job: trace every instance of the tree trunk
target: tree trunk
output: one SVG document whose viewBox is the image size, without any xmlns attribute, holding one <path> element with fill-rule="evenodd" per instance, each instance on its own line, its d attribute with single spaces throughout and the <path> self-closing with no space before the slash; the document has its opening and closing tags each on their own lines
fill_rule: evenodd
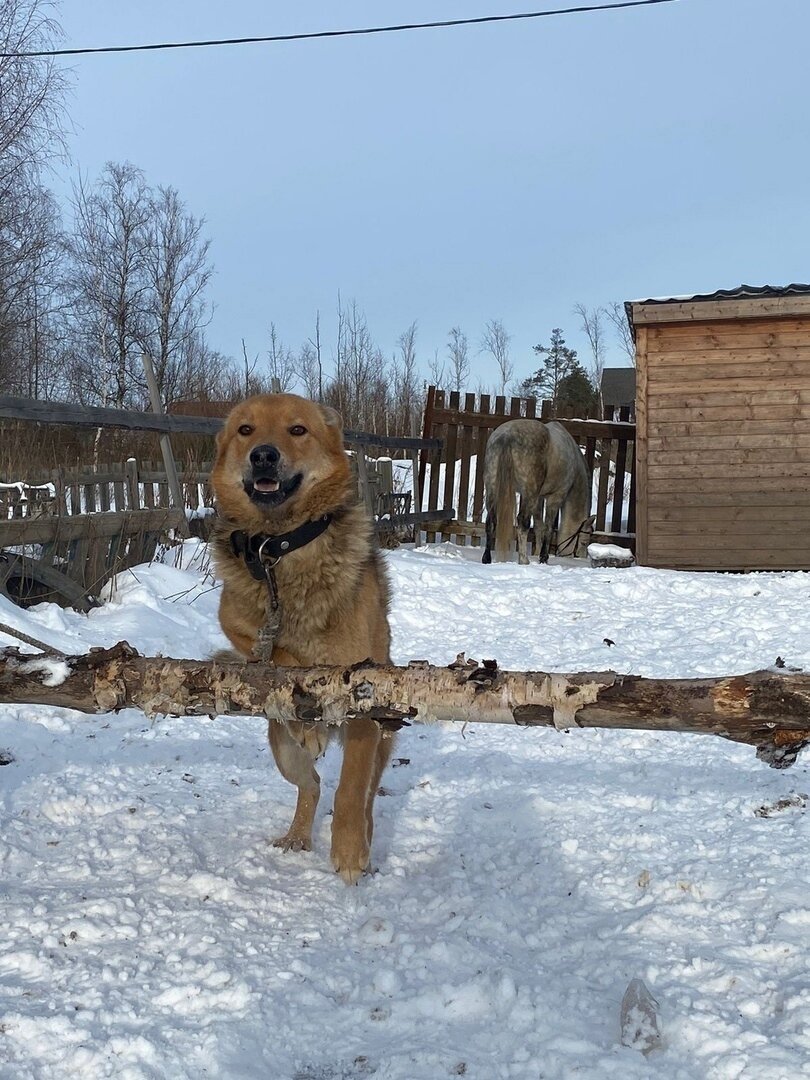
<svg viewBox="0 0 810 1080">
<path fill-rule="evenodd" d="M 758 757 L 775 767 L 787 767 L 810 740 L 810 675 L 763 672 L 709 679 L 663 680 L 605 672 L 570 674 L 501 671 L 492 660 L 479 665 L 461 657 L 447 669 L 416 661 L 403 668 L 363 664 L 352 667 L 278 668 L 270 665 L 141 657 L 126 642 L 65 660 L 20 654 L 15 648 L 0 652 L 0 701 L 52 705 L 93 713 L 136 707 L 148 715 L 269 715 L 284 720 L 335 724 L 363 714 L 393 728 L 416 722 L 456 721 L 534 726 L 620 728 L 714 734 L 758 747 Z"/>
</svg>

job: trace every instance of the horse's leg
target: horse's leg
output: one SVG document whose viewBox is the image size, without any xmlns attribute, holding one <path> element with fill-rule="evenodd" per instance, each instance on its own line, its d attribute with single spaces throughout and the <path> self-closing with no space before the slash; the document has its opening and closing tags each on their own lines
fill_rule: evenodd
<svg viewBox="0 0 810 1080">
<path fill-rule="evenodd" d="M 495 501 L 493 500 L 492 504 L 487 506 L 487 514 L 485 526 L 486 539 L 484 552 L 482 556 L 482 564 L 490 564 L 492 560 L 492 548 L 494 547 L 497 522 L 497 517 L 495 507 Z"/>
<path fill-rule="evenodd" d="M 531 521 L 531 515 L 529 511 L 529 501 L 524 495 L 520 495 L 520 500 L 517 523 L 517 541 L 519 561 L 519 565 L 528 565 L 529 561 L 527 551 L 528 533 Z"/>
<path fill-rule="evenodd" d="M 545 496 L 545 508 L 543 520 L 542 537 L 540 548 L 539 559 L 540 563 L 547 563 L 549 558 L 551 537 L 555 518 L 563 502 L 563 498 L 554 494 Z M 539 514 L 536 520 L 539 520 Z"/>
</svg>

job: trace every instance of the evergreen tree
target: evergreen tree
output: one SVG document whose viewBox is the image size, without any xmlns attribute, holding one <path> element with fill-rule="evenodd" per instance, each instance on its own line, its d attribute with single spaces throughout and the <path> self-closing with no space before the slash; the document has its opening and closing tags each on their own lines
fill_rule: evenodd
<svg viewBox="0 0 810 1080">
<path fill-rule="evenodd" d="M 558 403 L 561 382 L 578 366 L 576 350 L 566 347 L 561 328 L 553 328 L 549 346 L 538 344 L 533 347 L 533 351 L 542 358 L 541 365 L 535 373 L 524 380 L 520 387 L 520 392 L 525 396 L 534 396 L 540 399 L 550 399 L 555 410 Z"/>
<path fill-rule="evenodd" d="M 558 384 L 557 401 L 557 408 L 562 409 L 568 407 L 572 408 L 577 416 L 586 417 L 593 414 L 597 411 L 599 396 L 588 373 L 579 362 L 575 361 L 569 373 L 564 376 Z"/>
</svg>

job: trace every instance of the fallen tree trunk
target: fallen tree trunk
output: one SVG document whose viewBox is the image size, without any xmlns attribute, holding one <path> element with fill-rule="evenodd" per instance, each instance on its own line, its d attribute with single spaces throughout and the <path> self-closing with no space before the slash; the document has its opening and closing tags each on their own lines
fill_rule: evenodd
<svg viewBox="0 0 810 1080">
<path fill-rule="evenodd" d="M 45 704 L 94 713 L 135 707 L 150 715 L 258 715 L 318 723 L 340 723 L 355 716 L 369 716 L 394 729 L 412 722 L 455 721 L 533 726 L 621 728 L 713 734 L 758 747 L 758 756 L 776 768 L 790 765 L 810 739 L 810 675 L 764 672 L 710 679 L 664 680 L 605 672 L 569 674 L 500 671 L 495 662 L 458 661 L 445 669 L 414 661 L 407 667 L 384 667 L 366 663 L 352 667 L 278 668 L 270 665 L 141 657 L 124 641 L 109 649 L 95 649 L 86 655 L 62 658 L 32 657 L 10 648 L 0 652 L 0 700 L 14 703 Z"/>
</svg>

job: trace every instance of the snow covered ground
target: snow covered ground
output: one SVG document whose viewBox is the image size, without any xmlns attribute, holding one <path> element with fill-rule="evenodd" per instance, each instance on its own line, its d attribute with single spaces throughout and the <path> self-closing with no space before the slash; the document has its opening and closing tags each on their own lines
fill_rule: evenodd
<svg viewBox="0 0 810 1080">
<path fill-rule="evenodd" d="M 328 755 L 314 853 L 283 854 L 267 842 L 288 826 L 294 794 L 272 765 L 261 722 L 248 718 L 146 720 L 139 712 L 88 717 L 56 708 L 0 705 L 0 883 L 0 1078 L 217 1078 L 225 1080 L 432 1080 L 462 1076 L 469 1079 L 792 1080 L 810 1074 L 810 874 L 808 870 L 807 759 L 781 773 L 756 762 L 754 751 L 706 736 L 418 725 L 402 733 L 376 809 L 375 874 L 349 889 L 329 870 L 329 807 L 338 756 Z M 717 675 L 771 666 L 778 654 L 789 664 L 810 670 L 809 574 L 727 576 L 551 564 L 481 566 L 473 549 L 444 548 L 386 553 L 394 587 L 394 657 L 448 663 L 459 650 L 515 668 L 615 670 L 667 677 Z M 223 643 L 216 622 L 217 592 L 192 541 L 183 548 L 183 569 L 157 564 L 121 576 L 111 602 L 86 617 L 47 604 L 25 613 L 0 600 L 0 619 L 72 653 L 125 638 L 143 652 L 202 658 Z M 663 1048 L 647 1056 L 619 1044 L 619 1006 L 629 981 L 640 976 L 659 1002 Z"/>
</svg>

